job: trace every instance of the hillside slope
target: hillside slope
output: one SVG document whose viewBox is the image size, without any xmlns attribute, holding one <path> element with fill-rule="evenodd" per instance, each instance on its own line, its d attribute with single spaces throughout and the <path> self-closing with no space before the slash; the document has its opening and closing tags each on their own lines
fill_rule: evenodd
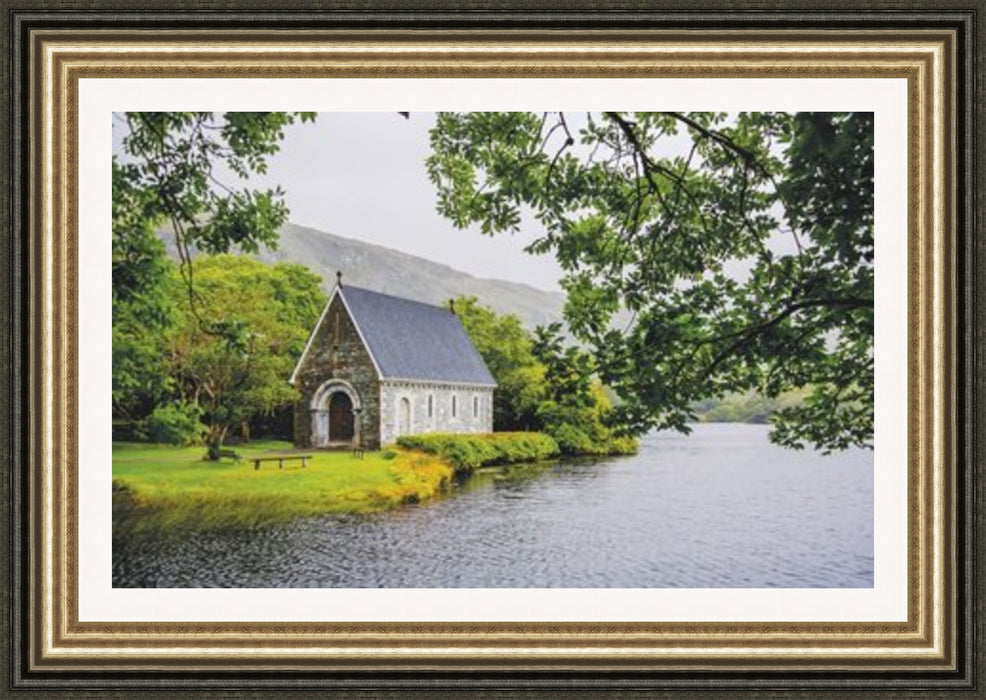
<svg viewBox="0 0 986 700">
<path fill-rule="evenodd" d="M 329 291 L 335 283 L 337 269 L 344 273 L 344 283 L 437 305 L 444 305 L 450 297 L 474 296 L 497 312 L 516 314 L 527 328 L 560 320 L 565 298 L 561 293 L 544 291 L 528 285 L 503 280 L 479 278 L 445 265 L 384 247 L 289 223 L 282 227 L 277 251 L 264 250 L 255 257 L 265 262 L 291 262 L 303 264 L 322 276 L 324 290 Z"/>
</svg>

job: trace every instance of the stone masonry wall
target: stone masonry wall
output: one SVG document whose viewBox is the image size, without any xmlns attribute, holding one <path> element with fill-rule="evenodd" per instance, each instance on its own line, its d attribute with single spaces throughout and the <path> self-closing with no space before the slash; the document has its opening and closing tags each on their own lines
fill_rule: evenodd
<svg viewBox="0 0 986 700">
<path fill-rule="evenodd" d="M 392 444 L 400 434 L 400 404 L 402 397 L 410 401 L 410 417 L 409 434 L 436 432 L 476 433 L 492 432 L 492 409 L 493 389 L 489 387 L 461 386 L 420 382 L 397 382 L 385 380 L 380 383 L 381 430 L 381 445 Z M 452 415 L 452 396 L 456 397 L 456 416 Z M 428 397 L 432 398 L 431 416 L 428 411 Z M 479 413 L 474 415 L 474 398 Z"/>
<path fill-rule="evenodd" d="M 380 395 L 379 382 L 373 362 L 340 298 L 337 294 L 323 317 L 301 366 L 295 377 L 295 385 L 299 391 L 299 398 L 295 405 L 294 418 L 294 444 L 298 449 L 312 448 L 312 424 L 311 403 L 319 388 L 332 378 L 348 382 L 358 394 L 362 406 L 360 435 L 365 449 L 380 449 L 379 405 Z"/>
</svg>

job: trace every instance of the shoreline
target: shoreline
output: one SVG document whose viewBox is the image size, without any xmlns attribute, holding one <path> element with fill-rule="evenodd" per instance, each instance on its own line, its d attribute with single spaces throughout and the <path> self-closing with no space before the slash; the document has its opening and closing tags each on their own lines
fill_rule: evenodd
<svg viewBox="0 0 986 700">
<path fill-rule="evenodd" d="M 180 447 L 139 443 L 113 443 L 112 516 L 114 533 L 158 531 L 190 532 L 228 528 L 254 529 L 288 522 L 298 518 L 337 514 L 367 514 L 397 509 L 401 506 L 428 502 L 452 492 L 458 480 L 480 468 L 542 462 L 562 457 L 555 441 L 540 433 L 495 433 L 454 436 L 435 434 L 358 457 L 350 451 L 315 451 L 306 468 L 296 464 L 282 469 L 272 465 L 255 470 L 251 460 L 268 452 L 286 450 L 288 442 L 262 441 L 236 446 L 239 462 L 227 457 L 215 463 L 202 460 L 202 446 Z"/>
<path fill-rule="evenodd" d="M 272 446 L 268 441 L 257 448 L 237 449 L 244 455 L 239 464 L 228 458 L 212 463 L 201 460 L 202 447 L 168 448 L 147 445 L 114 447 L 112 514 L 114 530 L 140 532 L 150 530 L 198 531 L 226 528 L 255 528 L 284 523 L 296 518 L 322 515 L 372 513 L 433 499 L 449 490 L 455 473 L 449 464 L 431 455 L 401 449 L 370 453 L 359 459 L 348 452 L 317 452 L 305 469 L 298 466 L 280 469 L 275 466 L 255 470 L 249 458 Z M 119 459 L 117 453 L 138 450 L 144 458 Z"/>
</svg>

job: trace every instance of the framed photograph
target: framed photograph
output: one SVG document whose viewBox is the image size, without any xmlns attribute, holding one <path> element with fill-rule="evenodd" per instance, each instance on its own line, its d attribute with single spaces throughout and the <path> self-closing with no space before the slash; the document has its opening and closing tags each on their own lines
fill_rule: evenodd
<svg viewBox="0 0 986 700">
<path fill-rule="evenodd" d="M 982 521 L 973 512 L 978 483 L 978 307 L 982 196 L 982 2 L 830 11 L 827 6 L 577 7 L 528 11 L 308 8 L 184 8 L 177 2 L 127 12 L 110 2 L 81 14 L 57 2 L 31 7 L 4 0 L 10 231 L 2 252 L 7 306 L 10 491 L 10 689 L 151 693 L 164 687 L 201 691 L 595 691 L 918 690 L 962 693 L 981 688 L 976 583 Z"/>
</svg>

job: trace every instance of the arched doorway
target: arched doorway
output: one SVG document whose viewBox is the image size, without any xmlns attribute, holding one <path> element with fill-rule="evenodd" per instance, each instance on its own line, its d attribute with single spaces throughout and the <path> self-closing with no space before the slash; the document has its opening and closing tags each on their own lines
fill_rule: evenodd
<svg viewBox="0 0 986 700">
<path fill-rule="evenodd" d="M 329 414 L 328 426 L 329 442 L 351 442 L 354 436 L 354 421 L 353 404 L 348 394 L 341 391 L 337 391 L 331 394 L 328 404 Z"/>
<path fill-rule="evenodd" d="M 359 443 L 362 428 L 360 418 L 363 406 L 359 394 L 350 383 L 337 379 L 331 379 L 320 386 L 311 398 L 310 409 L 312 419 L 310 445 L 315 448 L 336 447 L 342 445 Z"/>
<path fill-rule="evenodd" d="M 398 435 L 407 435 L 411 433 L 411 405 L 410 401 L 407 397 L 403 397 L 399 400 L 398 409 Z"/>
</svg>

